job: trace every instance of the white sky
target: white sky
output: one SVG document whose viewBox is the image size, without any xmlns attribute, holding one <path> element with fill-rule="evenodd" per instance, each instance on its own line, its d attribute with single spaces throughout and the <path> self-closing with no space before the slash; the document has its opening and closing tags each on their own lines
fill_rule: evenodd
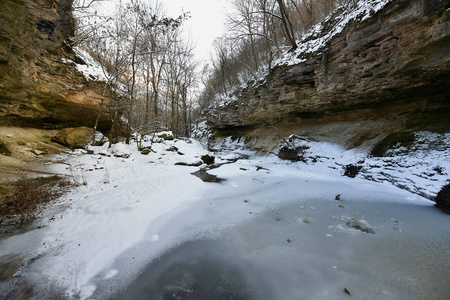
<svg viewBox="0 0 450 300">
<path fill-rule="evenodd" d="M 224 34 L 225 29 L 224 25 L 225 21 L 225 7 L 230 6 L 230 1 L 224 0 L 160 0 L 166 7 L 169 16 L 174 17 L 178 16 L 183 12 L 190 12 L 191 17 L 184 27 L 185 31 L 191 37 L 193 42 L 196 46 L 197 59 L 201 61 L 209 60 L 212 47 L 212 43 L 214 39 Z"/>
<path fill-rule="evenodd" d="M 214 39 L 224 34 L 225 28 L 224 24 L 226 19 L 225 15 L 226 7 L 230 7 L 230 0 L 142 0 L 150 4 L 155 1 L 162 3 L 166 10 L 168 16 L 176 18 L 184 12 L 189 12 L 191 17 L 182 28 L 185 33 L 191 40 L 196 47 L 196 54 L 197 60 L 203 62 L 209 59 Z M 99 2 L 93 6 L 92 10 L 100 10 L 103 15 L 111 14 L 114 12 L 115 4 L 121 1 L 124 3 L 128 2 L 129 0 L 106 0 L 106 2 Z"/>
</svg>

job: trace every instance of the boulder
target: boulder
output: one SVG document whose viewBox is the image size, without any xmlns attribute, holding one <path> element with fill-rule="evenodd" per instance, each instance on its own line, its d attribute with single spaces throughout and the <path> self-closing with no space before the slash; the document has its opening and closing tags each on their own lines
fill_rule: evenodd
<svg viewBox="0 0 450 300">
<path fill-rule="evenodd" d="M 302 147 L 290 147 L 285 145 L 278 150 L 278 152 L 277 156 L 282 159 L 285 160 L 289 160 L 295 162 L 304 160 L 303 154 L 304 148 Z"/>
<path fill-rule="evenodd" d="M 92 142 L 93 134 L 93 129 L 86 127 L 78 127 L 76 128 L 66 128 L 57 133 L 52 139 L 52 141 L 60 144 L 67 147 L 74 148 L 84 148 Z M 96 141 L 95 145 L 99 145 L 105 143 L 105 138 L 101 133 L 97 132 L 96 135 Z"/>
<path fill-rule="evenodd" d="M 131 156 L 131 152 L 129 146 L 125 144 L 121 143 L 117 143 L 119 144 L 115 144 L 110 148 L 110 152 L 114 157 L 121 158 L 128 158 Z"/>
<path fill-rule="evenodd" d="M 165 140 L 174 140 L 174 137 L 172 133 L 170 132 L 164 132 L 156 135 L 158 136 L 156 137 L 164 139 Z"/>
<path fill-rule="evenodd" d="M 350 164 L 345 167 L 344 177 L 345 176 L 352 178 L 355 178 L 359 172 L 361 170 L 362 166 L 358 166 Z"/>
<path fill-rule="evenodd" d="M 201 156 L 201 159 L 205 164 L 210 165 L 214 164 L 215 161 L 215 157 L 213 156 L 211 156 L 207 154 L 208 155 L 205 155 Z"/>
<path fill-rule="evenodd" d="M 436 203 L 436 206 L 447 213 L 450 213 L 450 184 L 445 185 L 442 189 L 437 195 L 435 199 Z"/>
</svg>

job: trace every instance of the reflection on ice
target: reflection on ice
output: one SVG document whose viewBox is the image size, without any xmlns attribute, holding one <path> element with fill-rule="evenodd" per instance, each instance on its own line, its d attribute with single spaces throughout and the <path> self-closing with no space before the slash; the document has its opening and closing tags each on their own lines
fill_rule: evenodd
<svg viewBox="0 0 450 300">
<path fill-rule="evenodd" d="M 244 261 L 234 258 L 239 257 L 237 250 L 224 243 L 216 241 L 196 241 L 187 243 L 165 255 L 149 266 L 143 274 L 131 285 L 127 289 L 118 299 L 242 299 L 255 299 L 251 296 L 254 291 L 247 281 L 244 275 L 246 268 Z"/>
<path fill-rule="evenodd" d="M 445 222 L 447 216 L 436 212 L 435 208 L 391 203 L 371 203 L 345 200 L 347 211 L 337 208 L 333 210 L 335 200 L 310 199 L 302 201 L 303 206 L 292 202 L 276 209 L 263 212 L 249 222 L 224 230 L 219 238 L 188 241 L 163 255 L 146 267 L 144 271 L 117 299 L 308 299 L 347 299 L 350 294 L 358 299 L 426 299 L 431 291 L 434 299 L 444 299 L 450 292 L 450 288 L 442 281 L 450 267 L 444 256 L 449 254 L 446 240 L 433 233 L 433 229 L 416 227 L 417 217 L 429 218 L 431 222 Z M 369 222 L 362 220 L 363 215 L 378 232 L 372 235 L 345 223 L 357 221 L 348 215 L 359 216 L 362 224 L 369 227 Z M 432 248 L 417 240 L 417 235 L 424 236 L 426 231 Z M 408 233 L 403 233 L 395 228 L 408 226 Z M 303 221 L 305 215 L 309 216 L 309 222 Z M 432 262 L 441 261 L 439 267 Z M 394 215 L 398 218 L 387 218 Z"/>
</svg>

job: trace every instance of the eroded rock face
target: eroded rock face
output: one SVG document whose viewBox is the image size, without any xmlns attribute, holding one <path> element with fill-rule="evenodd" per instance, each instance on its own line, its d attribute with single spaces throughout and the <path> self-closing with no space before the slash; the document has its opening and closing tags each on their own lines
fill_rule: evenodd
<svg viewBox="0 0 450 300">
<path fill-rule="evenodd" d="M 72 15 L 72 8 L 73 0 L 50 1 L 46 0 L 6 0 L 0 2 L 0 125 L 9 125 L 28 126 L 44 128 L 60 128 L 72 126 L 94 126 L 101 94 L 102 84 L 88 81 L 78 73 L 73 65 L 63 63 L 62 58 L 76 60 L 70 46 L 70 39 L 74 34 L 74 21 Z M 102 119 L 99 129 L 105 129 L 109 126 Z"/>
<path fill-rule="evenodd" d="M 262 85 L 245 89 L 237 94 L 237 100 L 212 113 L 208 117 L 209 124 L 214 128 L 220 130 L 232 128 L 252 127 L 279 122 L 285 120 L 290 121 L 302 118 L 313 118 L 365 108 L 378 107 L 395 103 L 402 107 L 415 103 L 411 111 L 417 111 L 433 106 L 437 111 L 450 111 L 448 100 L 450 96 L 450 11 L 450 1 L 394 0 L 368 20 L 350 24 L 330 41 L 325 50 L 308 55 L 304 62 L 291 66 L 279 66 L 272 70 Z M 402 111 L 399 117 L 410 111 Z"/>
</svg>

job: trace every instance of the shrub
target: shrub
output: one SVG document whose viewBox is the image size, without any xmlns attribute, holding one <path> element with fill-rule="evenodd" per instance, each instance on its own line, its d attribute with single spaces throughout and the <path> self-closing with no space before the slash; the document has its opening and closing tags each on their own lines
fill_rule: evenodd
<svg viewBox="0 0 450 300">
<path fill-rule="evenodd" d="M 41 211 L 41 205 L 59 197 L 65 192 L 71 183 L 70 181 L 58 176 L 52 176 L 50 177 L 43 177 L 28 179 L 30 178 L 21 179 L 11 183 L 2 184 L 0 188 L 1 192 L 0 199 L 0 224 L 4 222 L 6 219 L 10 219 L 10 223 L 18 224 L 22 225 L 36 218 Z"/>
</svg>

